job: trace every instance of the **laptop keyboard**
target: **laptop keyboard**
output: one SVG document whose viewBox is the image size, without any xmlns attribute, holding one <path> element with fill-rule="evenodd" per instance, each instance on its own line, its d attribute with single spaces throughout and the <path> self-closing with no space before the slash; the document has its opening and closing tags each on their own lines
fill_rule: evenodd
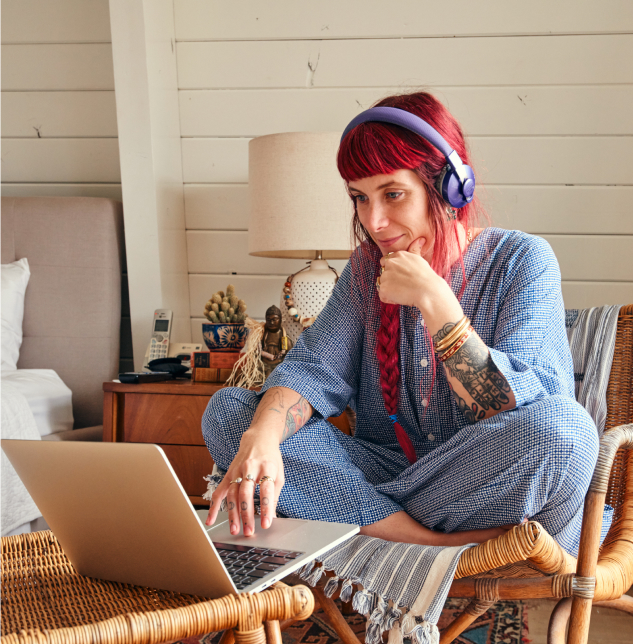
<svg viewBox="0 0 633 644">
<path fill-rule="evenodd" d="M 302 555 L 304 552 L 259 548 L 233 544 L 214 542 L 215 547 L 232 579 L 238 589 L 241 590 Z"/>
</svg>

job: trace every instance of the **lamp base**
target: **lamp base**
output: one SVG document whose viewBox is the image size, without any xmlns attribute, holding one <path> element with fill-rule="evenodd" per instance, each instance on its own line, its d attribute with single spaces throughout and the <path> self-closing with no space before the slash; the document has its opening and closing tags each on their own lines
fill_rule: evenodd
<svg viewBox="0 0 633 644">
<path fill-rule="evenodd" d="M 337 279 L 336 275 L 324 259 L 311 261 L 309 270 L 296 274 L 292 281 L 291 294 L 294 305 L 302 319 L 313 318 L 319 314 L 325 305 L 331 294 Z M 285 304 L 284 294 L 282 289 L 280 307 L 282 314 L 282 323 L 294 345 L 305 327 L 301 322 L 296 320 L 288 314 L 288 309 Z M 311 321 L 305 325 L 309 326 Z"/>
</svg>

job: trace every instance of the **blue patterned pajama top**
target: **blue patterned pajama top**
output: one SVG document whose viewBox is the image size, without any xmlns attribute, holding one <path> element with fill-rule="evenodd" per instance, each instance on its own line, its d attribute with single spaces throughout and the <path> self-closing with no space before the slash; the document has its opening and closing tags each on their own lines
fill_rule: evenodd
<svg viewBox="0 0 633 644">
<path fill-rule="evenodd" d="M 566 334 L 559 266 L 547 241 L 521 232 L 487 227 L 473 241 L 464 256 L 466 283 L 459 302 L 513 390 L 518 407 L 470 425 L 458 410 L 441 363 L 437 362 L 431 394 L 433 348 L 417 308 L 400 307 L 400 384 L 398 420 L 413 442 L 418 459 L 411 467 L 399 446 L 381 394 L 375 337 L 380 323 L 380 302 L 374 285 L 378 271 L 378 260 L 364 264 L 353 257 L 344 270 L 325 308 L 269 378 L 260 394 L 241 389 L 224 389 L 213 397 L 203 418 L 203 434 L 211 454 L 221 469 L 227 469 L 263 393 L 270 387 L 285 386 L 304 396 L 315 410 L 310 422 L 281 445 L 286 480 L 277 508 L 288 516 L 365 524 L 373 523 L 402 509 L 428 528 L 446 532 L 518 523 L 526 517 L 538 520 L 569 553 L 577 550 L 583 503 L 597 457 L 598 441 L 595 425 L 583 408 L 575 402 L 572 361 Z M 357 413 L 355 437 L 348 437 L 324 420 L 342 412 L 349 403 Z M 459 294 L 464 282 L 460 263 L 454 266 L 448 279 L 454 293 Z"/>
</svg>

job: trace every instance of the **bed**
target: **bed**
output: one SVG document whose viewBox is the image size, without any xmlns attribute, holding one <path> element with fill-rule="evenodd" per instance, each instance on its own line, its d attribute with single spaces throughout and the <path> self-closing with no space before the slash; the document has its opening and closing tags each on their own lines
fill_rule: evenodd
<svg viewBox="0 0 633 644">
<path fill-rule="evenodd" d="M 2 436 L 35 440 L 102 440 L 102 383 L 118 375 L 121 319 L 121 285 L 124 250 L 122 209 L 120 202 L 106 199 L 73 197 L 35 197 L 31 198 L 2 198 L 1 224 L 2 298 Z M 2 453 L 2 537 L 44 527 L 38 511 Z"/>
</svg>

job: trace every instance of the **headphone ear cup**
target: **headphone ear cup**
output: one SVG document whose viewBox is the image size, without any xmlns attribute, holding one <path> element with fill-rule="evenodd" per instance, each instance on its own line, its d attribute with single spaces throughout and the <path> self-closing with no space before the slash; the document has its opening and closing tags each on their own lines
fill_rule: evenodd
<svg viewBox="0 0 633 644">
<path fill-rule="evenodd" d="M 438 178 L 438 190 L 446 202 L 454 208 L 459 209 L 471 202 L 474 196 L 475 182 L 474 174 L 470 166 L 464 165 L 463 167 L 468 177 L 463 187 L 460 180 L 451 167 L 447 165 Z"/>
</svg>

